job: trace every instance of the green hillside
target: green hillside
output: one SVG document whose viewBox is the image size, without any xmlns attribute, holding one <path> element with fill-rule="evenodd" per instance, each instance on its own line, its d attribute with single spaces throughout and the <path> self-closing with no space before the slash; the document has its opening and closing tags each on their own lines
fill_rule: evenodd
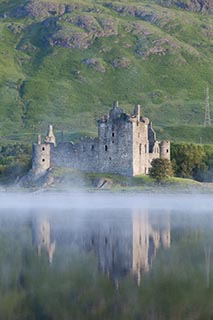
<svg viewBox="0 0 213 320">
<path fill-rule="evenodd" d="M 126 111 L 131 112 L 135 103 L 140 103 L 144 114 L 152 120 L 160 138 L 168 138 L 175 141 L 181 140 L 208 143 L 212 143 L 213 127 L 203 128 L 206 84 L 209 83 L 210 105 L 213 106 L 213 12 L 211 2 L 206 0 L 181 1 L 165 0 L 140 1 L 50 0 L 0 0 L 0 134 L 3 140 L 34 140 L 36 133 L 45 131 L 48 123 L 52 123 L 59 138 L 62 131 L 68 140 L 74 133 L 96 134 L 96 125 L 95 120 L 110 109 L 114 100 L 118 100 L 120 104 Z"/>
</svg>

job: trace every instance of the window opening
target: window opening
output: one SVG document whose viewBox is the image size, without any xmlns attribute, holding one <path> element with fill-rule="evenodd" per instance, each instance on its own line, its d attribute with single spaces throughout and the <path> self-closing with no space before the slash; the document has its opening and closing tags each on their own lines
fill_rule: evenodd
<svg viewBox="0 0 213 320">
<path fill-rule="evenodd" d="M 141 156 L 141 147 L 142 145 L 140 143 L 139 148 L 139 153 Z"/>
<path fill-rule="evenodd" d="M 45 147 L 42 147 L 42 151 L 45 151 Z"/>
<path fill-rule="evenodd" d="M 42 162 L 45 162 L 45 159 L 42 159 Z"/>
<path fill-rule="evenodd" d="M 109 150 L 108 149 L 107 145 L 105 145 L 105 151 Z"/>
<path fill-rule="evenodd" d="M 92 151 L 94 151 L 94 145 L 92 145 L 91 148 Z"/>
</svg>

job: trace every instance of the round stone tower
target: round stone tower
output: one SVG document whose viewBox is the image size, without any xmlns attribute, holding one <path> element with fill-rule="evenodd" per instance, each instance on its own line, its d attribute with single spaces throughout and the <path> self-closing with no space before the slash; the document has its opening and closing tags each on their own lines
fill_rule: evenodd
<svg viewBox="0 0 213 320">
<path fill-rule="evenodd" d="M 43 172 L 50 168 L 50 157 L 51 145 L 49 144 L 33 144 L 33 150 L 32 165 L 32 169 L 38 174 Z"/>
<path fill-rule="evenodd" d="M 165 140 L 161 142 L 160 145 L 160 158 L 169 160 L 170 162 L 170 141 L 166 140 Z"/>
<path fill-rule="evenodd" d="M 33 171 L 37 174 L 41 174 L 43 173 L 50 168 L 51 164 L 51 150 L 56 144 L 56 140 L 53 132 L 53 128 L 52 125 L 49 125 L 47 135 L 43 144 L 41 141 L 41 137 L 39 134 L 37 143 L 33 144 L 32 166 Z"/>
</svg>

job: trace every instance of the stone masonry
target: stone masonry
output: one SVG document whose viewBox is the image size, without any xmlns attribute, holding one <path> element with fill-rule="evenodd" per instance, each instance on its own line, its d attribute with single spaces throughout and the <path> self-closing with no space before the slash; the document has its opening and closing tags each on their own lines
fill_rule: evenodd
<svg viewBox="0 0 213 320">
<path fill-rule="evenodd" d="M 49 126 L 48 133 L 43 143 L 42 142 L 40 136 L 37 143 L 33 145 L 33 155 L 32 168 L 35 174 L 41 174 L 50 168 L 55 167 L 64 167 L 75 168 L 86 172 L 113 173 L 128 176 L 133 176 L 141 174 L 148 174 L 153 159 L 157 158 L 161 158 L 170 160 L 170 141 L 164 141 L 160 142 L 156 140 L 156 135 L 148 118 L 141 116 L 140 105 L 136 105 L 132 115 L 127 114 L 118 105 L 117 100 L 109 114 L 98 120 L 98 138 L 93 139 L 85 137 L 75 144 L 72 142 L 61 142 L 57 146 L 52 126 Z"/>
</svg>

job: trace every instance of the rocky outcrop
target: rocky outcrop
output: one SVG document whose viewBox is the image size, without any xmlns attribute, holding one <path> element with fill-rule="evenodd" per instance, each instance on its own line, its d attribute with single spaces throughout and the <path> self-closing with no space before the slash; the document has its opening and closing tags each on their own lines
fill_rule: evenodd
<svg viewBox="0 0 213 320">
<path fill-rule="evenodd" d="M 180 8 L 192 11 L 204 13 L 207 12 L 213 12 L 212 9 L 213 9 L 213 5 L 211 0 L 199 0 L 183 1 L 178 0 L 174 1 L 174 4 Z"/>
<path fill-rule="evenodd" d="M 103 64 L 102 62 L 101 64 L 101 61 L 95 58 L 90 58 L 92 59 L 88 59 L 84 60 L 84 63 L 89 66 L 96 70 L 97 71 L 102 72 L 100 73 L 104 73 L 106 70 Z"/>
<path fill-rule="evenodd" d="M 112 66 L 115 68 L 127 68 L 131 65 L 131 61 L 130 59 L 125 57 L 120 57 L 122 58 L 118 58 L 112 61 Z"/>
<path fill-rule="evenodd" d="M 83 5 L 75 4 L 66 4 L 66 0 L 64 4 L 45 1 L 41 1 L 31 0 L 24 4 L 18 6 L 12 10 L 12 16 L 16 18 L 26 17 L 39 18 L 39 19 L 52 16 L 60 16 L 66 13 L 69 13 L 77 9 Z"/>
<path fill-rule="evenodd" d="M 159 15 L 149 10 L 144 9 L 144 7 L 141 7 L 139 4 L 138 6 L 132 5 L 126 5 L 120 4 L 108 3 L 104 5 L 108 6 L 107 7 L 115 11 L 120 14 L 125 15 L 130 15 L 141 19 L 145 21 L 153 22 L 153 23 L 157 21 L 160 17 Z"/>
<path fill-rule="evenodd" d="M 161 5 L 166 7 L 175 6 L 182 9 L 192 11 L 203 13 L 213 13 L 213 1 L 211 0 L 188 0 L 190 1 L 182 0 L 170 0 L 172 1 L 164 0 L 151 0 L 154 2 Z M 137 17 L 146 21 L 153 22 L 157 21 L 159 19 L 159 15 L 153 12 L 148 9 L 140 8 L 140 6 L 119 4 L 110 2 L 105 4 L 108 7 L 114 10 L 120 14 L 126 15 L 127 14 Z"/>
<path fill-rule="evenodd" d="M 182 9 L 191 11 L 203 13 L 207 13 L 207 12 L 212 14 L 213 12 L 213 1 L 211 0 L 169 0 L 171 1 L 165 0 L 154 0 L 152 1 L 167 7 L 174 6 L 175 6 Z"/>
<path fill-rule="evenodd" d="M 118 23 L 116 19 L 109 17 L 101 17 L 96 18 L 88 14 L 77 16 L 67 16 L 56 22 L 55 28 L 55 32 L 49 35 L 47 39 L 51 46 L 56 46 L 69 48 L 86 49 L 93 43 L 96 38 L 113 36 L 118 34 Z M 64 24 L 65 21 L 66 27 Z M 46 22 L 43 23 L 46 24 Z"/>
</svg>

